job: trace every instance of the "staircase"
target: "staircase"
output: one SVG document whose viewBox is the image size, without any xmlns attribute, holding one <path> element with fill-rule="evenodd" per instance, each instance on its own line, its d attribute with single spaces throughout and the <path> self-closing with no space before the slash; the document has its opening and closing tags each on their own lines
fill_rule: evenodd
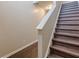
<svg viewBox="0 0 79 59">
<path fill-rule="evenodd" d="M 69 3 L 63 4 L 60 12 L 59 18 L 56 29 L 54 36 L 54 39 L 52 41 L 52 46 L 50 48 L 50 53 L 48 57 L 49 58 L 78 58 L 79 56 L 79 8 L 78 3 L 76 0 L 75 2 L 71 2 Z"/>
</svg>

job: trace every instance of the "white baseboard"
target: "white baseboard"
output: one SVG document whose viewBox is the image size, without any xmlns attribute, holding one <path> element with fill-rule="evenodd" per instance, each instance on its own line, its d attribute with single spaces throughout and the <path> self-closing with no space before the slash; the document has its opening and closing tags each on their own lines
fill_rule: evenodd
<svg viewBox="0 0 79 59">
<path fill-rule="evenodd" d="M 37 40 L 36 40 L 32 42 L 31 43 L 24 46 L 18 49 L 17 49 L 14 51 L 6 55 L 5 55 L 2 57 L 0 58 L 6 58 L 13 55 L 14 54 L 24 49 L 24 48 L 28 48 L 26 47 L 30 46 L 35 43 L 39 41 Z"/>
</svg>

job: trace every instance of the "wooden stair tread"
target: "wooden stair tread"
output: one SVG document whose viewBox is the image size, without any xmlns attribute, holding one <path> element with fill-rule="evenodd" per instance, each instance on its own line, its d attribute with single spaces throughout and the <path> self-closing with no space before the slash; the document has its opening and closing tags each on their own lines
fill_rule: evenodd
<svg viewBox="0 0 79 59">
<path fill-rule="evenodd" d="M 75 9 L 79 8 L 79 6 L 75 6 L 75 7 L 63 8 L 60 10 L 64 10 L 73 9 L 75 8 Z"/>
<path fill-rule="evenodd" d="M 51 54 L 47 57 L 50 58 L 63 58 L 63 57 L 55 54 Z"/>
<path fill-rule="evenodd" d="M 68 14 L 70 15 L 61 15 L 58 17 L 79 17 L 79 14 L 70 14 L 72 15 Z"/>
<path fill-rule="evenodd" d="M 61 5 L 66 6 L 68 6 L 78 4 L 78 2 L 72 2 L 74 3 L 70 2 L 69 3 L 63 4 Z"/>
<path fill-rule="evenodd" d="M 58 37 L 52 40 L 54 40 L 55 41 L 65 43 L 74 45 L 79 46 L 79 40 L 77 39 L 68 38 L 64 37 L 66 38 Z"/>
<path fill-rule="evenodd" d="M 67 33 L 79 35 L 79 30 L 73 30 L 75 29 L 70 30 L 69 28 L 69 30 L 65 29 L 67 30 L 60 29 L 56 29 L 56 32 L 54 33 L 59 33 L 57 32 L 62 33 Z"/>
<path fill-rule="evenodd" d="M 59 26 L 61 24 L 71 24 L 74 25 L 72 24 L 76 25 L 75 24 L 78 25 L 79 25 L 79 21 L 60 21 L 58 22 Z"/>
<path fill-rule="evenodd" d="M 64 21 L 79 21 L 79 17 L 72 17 L 68 18 L 59 18 L 59 20 Z"/>
<path fill-rule="evenodd" d="M 67 6 L 75 4 L 79 4 L 78 3 L 77 1 L 72 1 L 74 2 L 65 3 L 67 4 L 62 4 L 63 6 Z"/>
<path fill-rule="evenodd" d="M 61 10 L 61 14 L 62 13 L 70 12 L 79 11 L 79 7 L 78 9 L 73 9 L 65 10 Z"/>
<path fill-rule="evenodd" d="M 73 4 L 69 5 L 71 4 L 67 5 L 63 5 L 62 7 L 71 7 L 79 5 L 78 4 L 78 2 Z"/>
<path fill-rule="evenodd" d="M 79 50 L 68 48 L 70 47 L 66 47 L 58 45 L 54 45 L 50 47 L 53 49 L 55 49 L 69 54 L 73 55 L 77 57 L 79 57 Z"/>
<path fill-rule="evenodd" d="M 72 14 L 76 14 L 79 13 L 79 10 L 77 11 L 65 12 L 60 13 L 60 15 Z"/>
<path fill-rule="evenodd" d="M 73 31 L 71 30 L 75 31 L 79 31 L 79 26 L 70 26 L 66 25 L 64 26 L 60 25 L 55 29 L 60 29 L 61 31 L 61 29 L 66 30 L 70 30 Z"/>
<path fill-rule="evenodd" d="M 54 34 L 59 35 L 69 36 L 74 37 L 79 37 L 79 34 L 72 33 L 64 32 L 57 32 Z"/>
<path fill-rule="evenodd" d="M 78 4 L 72 4 L 74 5 L 70 5 L 66 6 L 67 5 L 62 6 L 62 8 L 66 8 L 78 6 Z"/>
</svg>

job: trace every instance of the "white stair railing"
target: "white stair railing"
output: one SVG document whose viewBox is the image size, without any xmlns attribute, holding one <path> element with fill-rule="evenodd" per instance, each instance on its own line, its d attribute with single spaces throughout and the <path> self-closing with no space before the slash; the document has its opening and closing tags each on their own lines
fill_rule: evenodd
<svg viewBox="0 0 79 59">
<path fill-rule="evenodd" d="M 54 35 L 56 25 L 60 11 L 62 3 L 61 1 L 56 1 L 58 2 L 53 2 L 55 3 L 54 7 L 50 10 L 42 20 L 38 26 L 37 27 L 37 31 L 38 33 L 37 34 L 38 38 L 37 36 L 38 42 L 38 57 L 40 58 L 47 57 L 47 56 L 49 53 L 49 47 L 50 47 L 53 36 L 53 33 Z"/>
</svg>

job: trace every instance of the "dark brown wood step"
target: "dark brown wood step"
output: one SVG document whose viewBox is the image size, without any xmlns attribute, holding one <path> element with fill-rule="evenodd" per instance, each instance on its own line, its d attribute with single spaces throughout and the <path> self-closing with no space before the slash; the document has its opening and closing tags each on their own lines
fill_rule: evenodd
<svg viewBox="0 0 79 59">
<path fill-rule="evenodd" d="M 71 7 L 78 6 L 78 3 L 74 3 L 76 4 L 73 4 L 69 5 L 71 4 L 67 5 L 62 5 L 63 8 L 66 8 Z"/>
<path fill-rule="evenodd" d="M 71 14 L 67 15 L 61 15 L 58 17 L 63 18 L 75 17 L 79 17 L 79 14 Z"/>
<path fill-rule="evenodd" d="M 63 6 L 67 6 L 75 4 L 78 4 L 78 1 L 73 1 L 68 3 L 62 4 Z"/>
<path fill-rule="evenodd" d="M 59 26 L 55 28 L 57 29 L 64 30 L 70 30 L 73 31 L 71 30 L 75 31 L 79 31 L 79 26 L 72 26 L 64 25 L 66 26 L 61 25 L 57 25 Z"/>
<path fill-rule="evenodd" d="M 75 7 L 63 8 L 61 8 L 61 10 L 65 10 L 74 9 L 78 9 L 79 7 L 79 6 L 75 6 Z"/>
<path fill-rule="evenodd" d="M 75 17 L 65 18 L 60 17 L 62 18 L 59 18 L 59 20 L 64 21 L 79 21 L 79 17 Z"/>
<path fill-rule="evenodd" d="M 79 6 L 75 6 L 75 7 L 63 8 L 60 9 L 63 10 L 75 9 L 79 8 Z"/>
<path fill-rule="evenodd" d="M 54 40 L 51 42 L 55 43 L 51 46 L 56 45 L 58 45 L 66 47 L 69 47 L 71 49 L 79 50 L 79 46 L 77 45 L 75 45 L 63 42 L 55 41 Z"/>
<path fill-rule="evenodd" d="M 78 6 L 78 3 L 70 5 L 64 5 L 62 4 L 63 9 L 64 8 L 71 7 Z"/>
<path fill-rule="evenodd" d="M 75 30 L 66 30 L 56 29 L 56 33 L 55 31 L 56 34 L 57 32 L 60 33 L 66 33 L 75 34 L 79 35 L 79 31 Z"/>
<path fill-rule="evenodd" d="M 62 26 L 60 25 L 67 26 L 79 26 L 79 24 L 57 24 L 57 26 Z"/>
<path fill-rule="evenodd" d="M 58 25 L 63 24 L 61 25 L 65 24 L 68 25 L 66 24 L 71 25 L 79 25 L 79 21 L 58 21 Z"/>
<path fill-rule="evenodd" d="M 79 50 L 79 46 L 74 45 L 65 43 L 63 42 L 54 41 L 54 45 L 64 46 L 65 47 L 76 50 Z M 69 54 L 70 55 L 74 57 L 76 56 Z M 64 54 L 65 54 L 65 53 L 64 52 Z"/>
<path fill-rule="evenodd" d="M 79 57 L 79 50 L 75 49 L 71 49 L 71 48 L 58 45 L 55 45 L 51 46 L 52 49 L 60 51 L 71 55 L 75 57 Z"/>
<path fill-rule="evenodd" d="M 68 44 L 76 46 L 79 46 L 79 40 L 77 39 L 73 39 L 70 37 L 71 38 L 66 37 L 68 38 L 64 37 L 65 38 L 61 37 L 56 37 L 58 38 L 54 38 L 53 41 L 55 41 Z"/>
<path fill-rule="evenodd" d="M 63 6 L 67 6 L 71 5 L 78 4 L 78 2 L 70 2 L 68 3 L 62 4 Z"/>
<path fill-rule="evenodd" d="M 79 11 L 79 9 L 70 9 L 68 10 L 61 10 L 61 14 L 62 13 L 70 12 Z"/>
<path fill-rule="evenodd" d="M 63 58 L 63 57 L 56 54 L 51 54 L 47 57 L 50 58 Z"/>
<path fill-rule="evenodd" d="M 62 5 L 62 8 L 68 8 L 78 6 L 78 4 L 74 4 L 70 5 Z"/>
<path fill-rule="evenodd" d="M 56 35 L 55 38 L 67 39 L 75 40 L 79 40 L 79 38 L 77 37 L 72 37 L 60 35 Z"/>
<path fill-rule="evenodd" d="M 62 13 L 60 13 L 60 15 L 64 15 L 73 14 L 79 14 L 79 9 L 78 11 L 74 11 Z"/>
<path fill-rule="evenodd" d="M 77 4 L 72 4 L 74 5 L 69 5 L 68 6 L 66 5 L 61 6 L 64 8 L 74 7 L 79 5 Z"/>
<path fill-rule="evenodd" d="M 78 34 L 74 33 L 70 32 L 72 33 L 66 32 L 56 32 L 55 35 L 60 35 L 73 37 L 78 37 L 79 39 L 79 34 L 77 33 Z"/>
<path fill-rule="evenodd" d="M 62 4 L 62 7 L 69 7 L 67 6 L 72 7 L 70 6 L 78 5 L 78 2 L 75 3 L 67 5 L 69 4 Z"/>
<path fill-rule="evenodd" d="M 72 56 L 67 53 L 65 53 L 61 51 L 54 49 L 50 48 L 51 53 L 54 54 L 61 56 L 65 58 L 75 58 Z"/>
</svg>

